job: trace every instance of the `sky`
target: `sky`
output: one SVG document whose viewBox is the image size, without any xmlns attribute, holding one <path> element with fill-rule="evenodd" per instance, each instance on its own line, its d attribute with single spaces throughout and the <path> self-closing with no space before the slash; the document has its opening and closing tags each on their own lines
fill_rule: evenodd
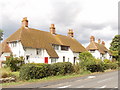
<svg viewBox="0 0 120 90">
<path fill-rule="evenodd" d="M 118 1 L 120 0 L 0 0 L 0 30 L 1 28 L 4 32 L 4 40 L 21 27 L 21 21 L 23 17 L 27 17 L 29 22 L 29 23 L 28 27 L 50 32 L 49 31 L 50 24 L 55 24 L 57 34 L 67 35 L 68 29 L 73 29 L 74 33 L 74 38 L 78 40 L 82 45 L 86 47 L 89 43 L 90 40 L 89 39 L 92 34 L 95 37 L 96 43 L 98 39 L 104 40 L 107 47 L 108 49 L 110 45 L 110 43 L 114 37 L 114 36 L 118 34 Z"/>
</svg>

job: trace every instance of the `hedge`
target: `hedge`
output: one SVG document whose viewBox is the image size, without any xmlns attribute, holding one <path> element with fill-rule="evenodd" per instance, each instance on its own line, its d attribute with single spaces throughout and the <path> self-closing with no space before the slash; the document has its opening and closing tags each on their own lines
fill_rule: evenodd
<svg viewBox="0 0 120 90">
<path fill-rule="evenodd" d="M 38 79 L 53 75 L 61 75 L 59 74 L 64 75 L 68 73 L 72 73 L 73 71 L 73 67 L 71 63 L 69 62 L 59 62 L 61 63 L 47 64 L 43 63 L 41 64 L 37 64 L 33 63 L 25 64 L 25 65 L 21 67 L 20 72 L 20 79 L 25 80 L 34 79 Z"/>
<path fill-rule="evenodd" d="M 59 74 L 64 75 L 67 73 L 72 73 L 74 71 L 73 68 L 72 64 L 69 62 L 61 62 L 57 63 L 51 64 L 51 75 L 61 75 Z"/>
</svg>

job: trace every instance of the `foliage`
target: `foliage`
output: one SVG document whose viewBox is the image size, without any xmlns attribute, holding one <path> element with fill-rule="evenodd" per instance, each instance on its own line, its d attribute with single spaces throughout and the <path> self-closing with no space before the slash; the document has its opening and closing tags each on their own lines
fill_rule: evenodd
<svg viewBox="0 0 120 90">
<path fill-rule="evenodd" d="M 94 59 L 94 63 L 92 63 L 88 65 L 87 66 L 87 70 L 91 71 L 92 72 L 104 72 L 104 63 L 99 59 Z"/>
<path fill-rule="evenodd" d="M 112 62 L 108 59 L 104 59 L 103 62 L 106 64 Z"/>
<path fill-rule="evenodd" d="M 68 73 L 71 73 L 73 71 L 73 67 L 71 63 L 67 62 L 60 62 L 62 63 L 47 64 L 42 63 L 44 64 L 40 64 L 30 63 L 22 66 L 20 70 L 20 79 L 26 80 L 33 79 L 38 79 L 53 75 L 64 75 Z"/>
<path fill-rule="evenodd" d="M 71 63 L 69 62 L 61 62 L 57 63 L 51 64 L 51 74 L 54 75 L 61 75 L 59 74 L 64 75 L 67 73 L 72 73 L 73 71 L 73 67 Z"/>
<path fill-rule="evenodd" d="M 10 68 L 0 68 L 1 74 L 1 76 L 0 77 L 5 78 L 10 76 L 11 75 L 11 71 Z"/>
<path fill-rule="evenodd" d="M 113 39 L 110 45 L 111 45 L 110 48 L 110 50 L 115 51 L 119 51 L 119 47 L 120 43 L 119 40 L 120 42 L 120 35 L 116 35 Z"/>
<path fill-rule="evenodd" d="M 95 59 L 92 55 L 91 53 L 87 52 L 82 52 L 82 54 L 81 52 L 79 56 L 80 64 L 80 65 L 83 70 L 87 70 L 86 66 L 87 68 L 87 66 L 92 64 L 95 63 L 94 60 Z"/>
<path fill-rule="evenodd" d="M 22 65 L 24 64 L 24 60 L 23 57 L 17 58 L 19 57 L 15 57 L 15 59 L 12 55 L 9 57 L 7 57 L 5 63 L 7 67 L 10 67 L 11 71 L 15 71 L 19 70 Z"/>
<path fill-rule="evenodd" d="M 20 70 L 20 79 L 26 80 L 33 79 L 38 79 L 49 76 L 49 72 L 48 74 L 49 70 L 49 64 L 43 64 L 45 63 L 41 64 L 30 63 L 30 64 L 23 65 Z"/>
<path fill-rule="evenodd" d="M 113 58 L 116 58 L 114 59 L 119 60 L 120 56 L 119 58 L 120 52 L 120 35 L 116 35 L 113 39 L 110 45 L 112 45 L 110 47 L 111 53 L 112 51 Z"/>
<path fill-rule="evenodd" d="M 77 63 L 73 65 L 74 71 L 74 73 L 80 73 L 81 72 L 81 68 L 79 63 Z"/>
<path fill-rule="evenodd" d="M 0 30 L 0 41 L 3 40 L 3 32 L 4 31 Z"/>
</svg>

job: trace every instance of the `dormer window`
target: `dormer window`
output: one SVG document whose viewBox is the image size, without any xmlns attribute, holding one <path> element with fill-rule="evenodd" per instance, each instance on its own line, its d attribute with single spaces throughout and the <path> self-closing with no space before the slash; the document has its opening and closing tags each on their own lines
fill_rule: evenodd
<svg viewBox="0 0 120 90">
<path fill-rule="evenodd" d="M 52 46 L 55 50 L 59 50 L 59 45 L 57 45 L 53 44 Z"/>
<path fill-rule="evenodd" d="M 90 50 L 91 53 L 95 53 L 95 50 Z"/>
<path fill-rule="evenodd" d="M 16 47 L 17 46 L 17 42 L 12 42 L 11 45 L 11 47 Z"/>
<path fill-rule="evenodd" d="M 61 50 L 68 51 L 69 47 L 67 46 L 61 46 Z"/>
<path fill-rule="evenodd" d="M 42 49 L 36 49 L 36 55 L 42 55 Z"/>
</svg>

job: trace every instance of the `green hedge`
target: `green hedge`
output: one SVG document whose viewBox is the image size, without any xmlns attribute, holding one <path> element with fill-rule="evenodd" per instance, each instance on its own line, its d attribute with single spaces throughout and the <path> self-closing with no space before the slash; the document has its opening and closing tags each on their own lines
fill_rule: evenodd
<svg viewBox="0 0 120 90">
<path fill-rule="evenodd" d="M 30 63 L 32 64 L 27 64 L 21 67 L 20 72 L 20 79 L 25 79 L 26 80 L 33 79 L 37 79 L 45 77 L 50 75 L 49 70 L 49 66 L 51 65 L 47 64 L 43 64 L 45 63 L 40 64 Z"/>
<path fill-rule="evenodd" d="M 91 64 L 93 65 L 88 65 L 87 67 L 87 71 L 88 70 L 92 72 L 104 72 L 104 66 L 103 66 L 100 64 Z"/>
<path fill-rule="evenodd" d="M 20 79 L 26 80 L 33 79 L 38 79 L 53 75 L 61 75 L 59 74 L 64 75 L 68 73 L 72 73 L 73 71 L 73 67 L 71 63 L 67 62 L 60 62 L 62 63 L 47 64 L 41 63 L 43 64 L 37 64 L 33 63 L 25 64 L 25 65 L 21 67 L 20 72 Z"/>
<path fill-rule="evenodd" d="M 69 62 L 61 62 L 57 63 L 51 64 L 51 75 L 61 75 L 59 74 L 64 75 L 67 73 L 72 73 L 74 71 L 73 68 L 72 64 Z"/>
</svg>

